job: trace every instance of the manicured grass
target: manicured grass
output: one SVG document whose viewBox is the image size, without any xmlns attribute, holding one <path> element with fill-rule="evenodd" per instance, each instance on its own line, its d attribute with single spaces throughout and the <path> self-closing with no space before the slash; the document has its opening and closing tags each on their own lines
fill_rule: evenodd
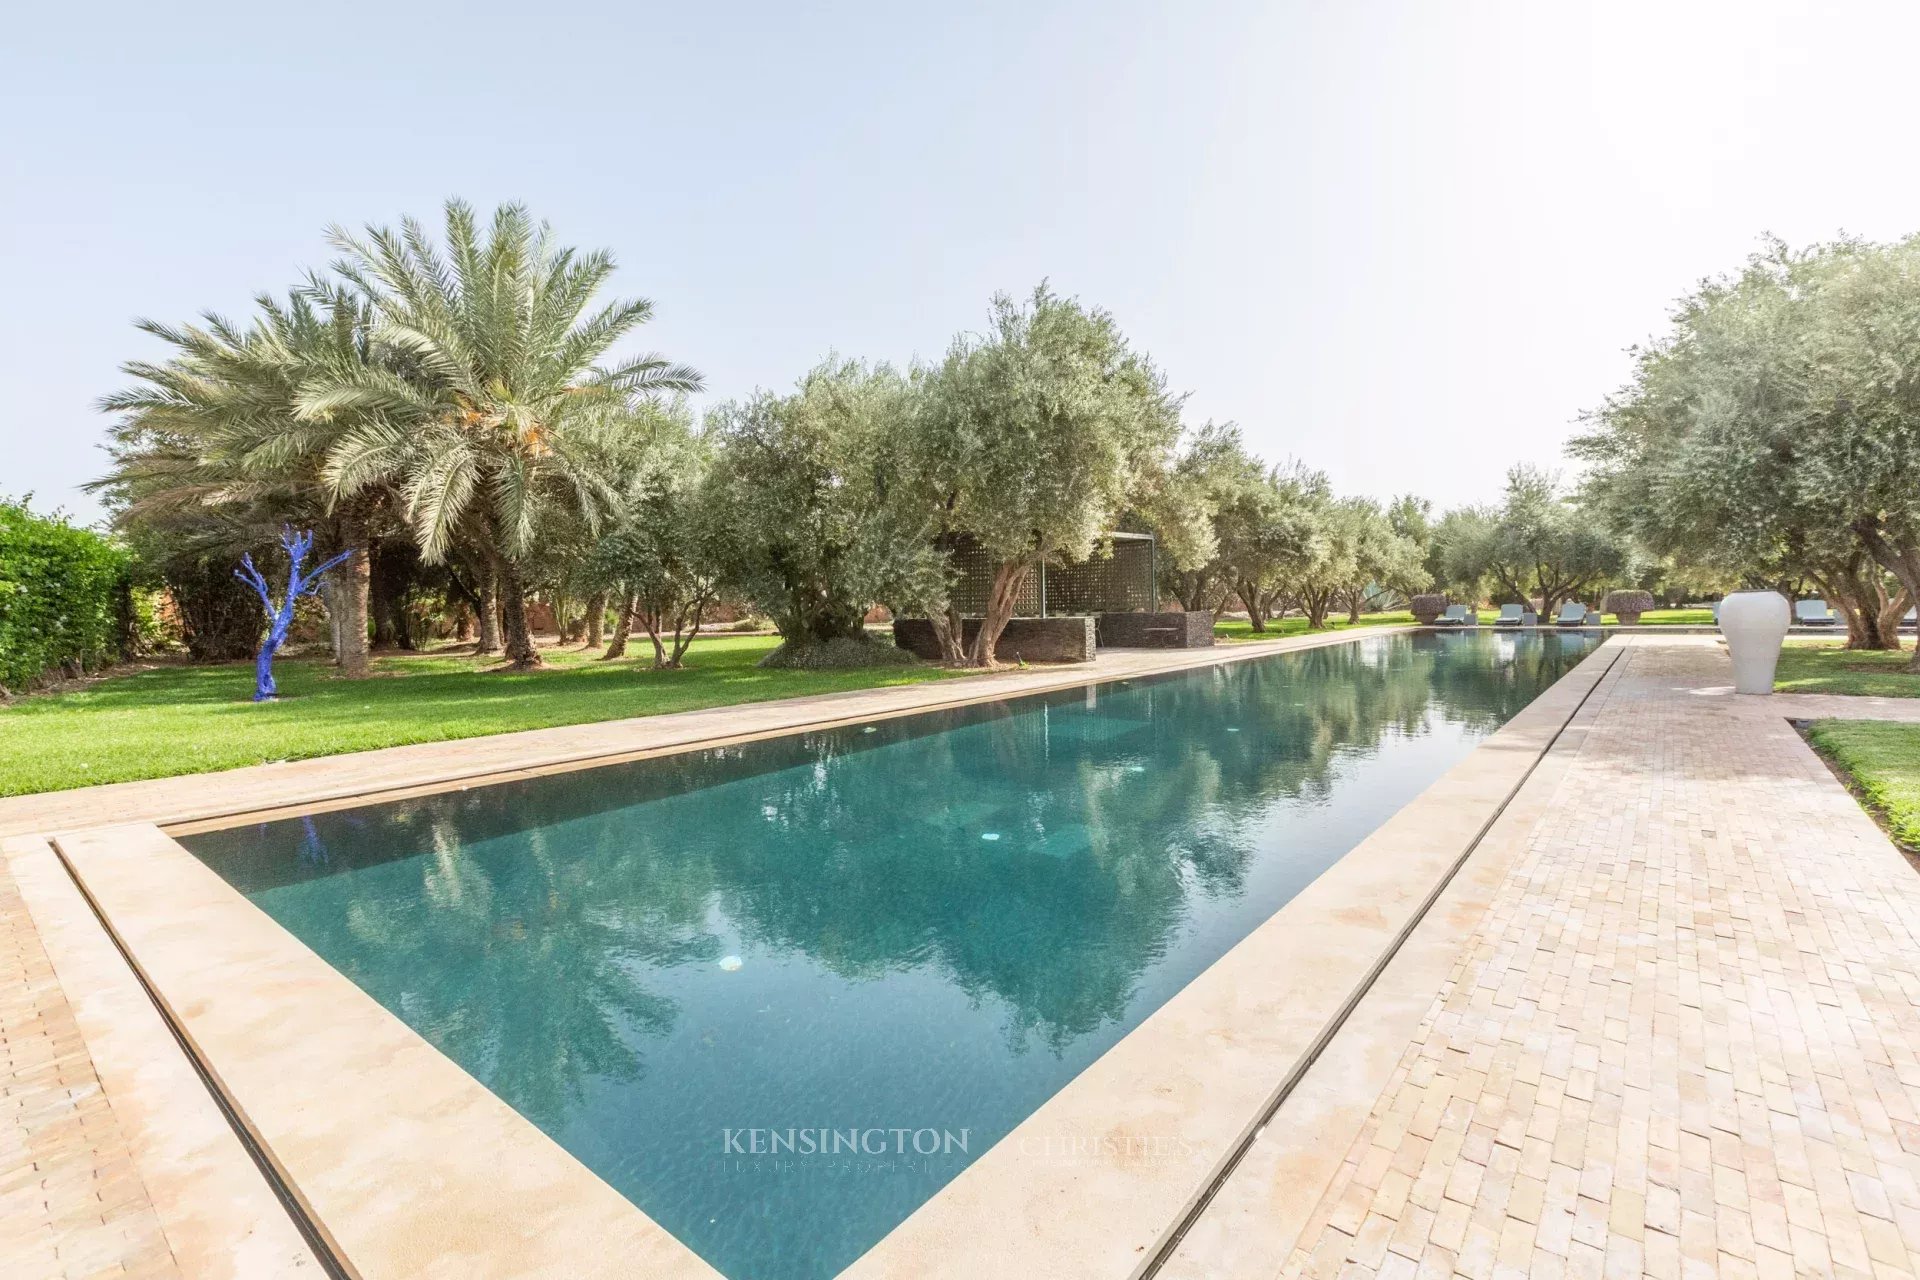
<svg viewBox="0 0 1920 1280">
<path fill-rule="evenodd" d="M 1265 632 L 1255 634 L 1248 619 L 1230 617 L 1218 621 L 1215 626 L 1216 640 L 1231 642 L 1262 640 L 1306 634 L 1311 631 L 1304 617 L 1290 616 L 1269 621 Z M 1335 631 L 1358 627 L 1403 624 L 1413 624 L 1414 618 L 1408 611 L 1362 614 L 1358 623 L 1349 623 L 1344 613 L 1333 616 L 1324 631 Z M 1483 621 L 1490 621 L 1498 612 L 1482 611 Z"/>
<path fill-rule="evenodd" d="M 1880 818 L 1894 840 L 1910 850 L 1920 850 L 1920 725 L 1865 721 L 1825 720 L 1812 724 L 1807 732 L 1812 744 L 1842 772 Z"/>
<path fill-rule="evenodd" d="M 633 646 L 642 656 L 609 663 L 576 649 L 546 650 L 549 670 L 522 674 L 495 673 L 464 653 L 378 659 L 373 677 L 358 682 L 335 679 L 325 661 L 281 659 L 275 666 L 282 701 L 253 704 L 251 663 L 201 667 L 169 666 L 102 681 L 80 691 L 24 699 L 0 710 L 0 795 L 28 794 L 133 779 L 171 776 L 390 746 L 938 679 L 955 673 L 928 664 L 847 671 L 765 671 L 754 664 L 778 643 L 776 636 L 722 636 L 697 640 L 682 671 L 651 671 L 644 636 Z"/>
<path fill-rule="evenodd" d="M 1715 622 L 1712 608 L 1694 609 L 1669 609 L 1649 611 L 1639 616 L 1637 625 L 1648 626 L 1670 625 L 1679 626 L 1714 626 Z M 1603 619 L 1609 623 L 1617 622 L 1615 615 L 1607 614 Z"/>
<path fill-rule="evenodd" d="M 1911 651 L 1852 651 L 1844 649 L 1841 641 L 1790 639 L 1783 649 L 1776 674 L 1775 689 L 1782 692 L 1894 697 L 1920 697 L 1920 675 L 1908 673 L 1903 669 L 1912 656 Z"/>
</svg>

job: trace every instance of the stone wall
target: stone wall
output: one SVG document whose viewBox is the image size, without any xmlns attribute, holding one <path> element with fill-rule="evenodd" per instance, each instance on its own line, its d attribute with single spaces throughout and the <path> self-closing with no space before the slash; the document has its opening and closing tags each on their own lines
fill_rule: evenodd
<svg viewBox="0 0 1920 1280">
<path fill-rule="evenodd" d="M 1210 611 L 1202 611 L 1148 613 L 1144 612 L 1106 613 L 1097 616 L 1097 640 L 1100 647 L 1127 648 L 1207 648 L 1214 644 L 1213 616 Z"/>
<path fill-rule="evenodd" d="M 996 646 L 996 658 L 1002 662 L 1090 662 L 1096 650 L 1096 625 L 1093 617 L 1064 617 L 1060 618 L 1016 618 L 1009 621 Z M 895 644 L 924 659 L 938 661 L 942 655 L 930 621 L 923 619 L 896 619 L 893 624 Z M 969 644 L 979 631 L 980 619 L 964 619 L 964 638 Z"/>
</svg>

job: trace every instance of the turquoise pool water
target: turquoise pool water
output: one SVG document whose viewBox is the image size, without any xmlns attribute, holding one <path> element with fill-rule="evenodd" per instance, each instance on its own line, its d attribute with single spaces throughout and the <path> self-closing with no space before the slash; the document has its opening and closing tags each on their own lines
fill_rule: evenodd
<svg viewBox="0 0 1920 1280">
<path fill-rule="evenodd" d="M 1345 852 L 1535 697 L 1597 642 L 1590 634 L 1389 635 L 1204 669 L 192 836 L 182 842 L 267 912 L 733 1280 L 828 1277 L 852 1261 Z"/>
</svg>

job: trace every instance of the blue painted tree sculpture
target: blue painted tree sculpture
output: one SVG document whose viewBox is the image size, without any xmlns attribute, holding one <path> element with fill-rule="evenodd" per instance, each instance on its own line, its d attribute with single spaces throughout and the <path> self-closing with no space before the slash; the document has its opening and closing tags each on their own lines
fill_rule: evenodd
<svg viewBox="0 0 1920 1280">
<path fill-rule="evenodd" d="M 265 579 L 255 566 L 250 552 L 243 555 L 242 567 L 235 570 L 235 576 L 252 587 L 260 597 L 268 617 L 269 629 L 256 657 L 256 689 L 253 700 L 257 702 L 275 699 L 277 691 L 271 668 L 272 658 L 285 640 L 293 620 L 297 600 L 316 589 L 324 573 L 349 558 L 353 551 L 344 551 L 308 572 L 303 572 L 303 565 L 312 548 L 314 539 L 311 530 L 297 534 L 288 526 L 283 526 L 280 542 L 288 557 L 289 567 L 285 592 L 277 604 Z"/>
</svg>

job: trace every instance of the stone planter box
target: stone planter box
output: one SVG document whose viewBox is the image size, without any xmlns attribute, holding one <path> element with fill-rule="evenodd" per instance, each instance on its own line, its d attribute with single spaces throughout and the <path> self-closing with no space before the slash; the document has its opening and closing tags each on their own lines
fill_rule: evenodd
<svg viewBox="0 0 1920 1280">
<path fill-rule="evenodd" d="M 995 649 L 1000 662 L 1090 662 L 1096 650 L 1096 619 L 1090 617 L 1014 618 L 1006 625 Z M 937 661 L 943 657 L 930 620 L 923 619 L 896 619 L 892 625 L 896 645 L 926 660 Z M 969 644 L 978 633 L 980 618 L 964 619 L 964 641 Z"/>
<path fill-rule="evenodd" d="M 1185 649 L 1211 647 L 1215 641 L 1212 615 L 1209 610 L 1194 611 L 1109 613 L 1097 615 L 1096 635 L 1099 646 L 1105 648 L 1162 648 Z"/>
</svg>

